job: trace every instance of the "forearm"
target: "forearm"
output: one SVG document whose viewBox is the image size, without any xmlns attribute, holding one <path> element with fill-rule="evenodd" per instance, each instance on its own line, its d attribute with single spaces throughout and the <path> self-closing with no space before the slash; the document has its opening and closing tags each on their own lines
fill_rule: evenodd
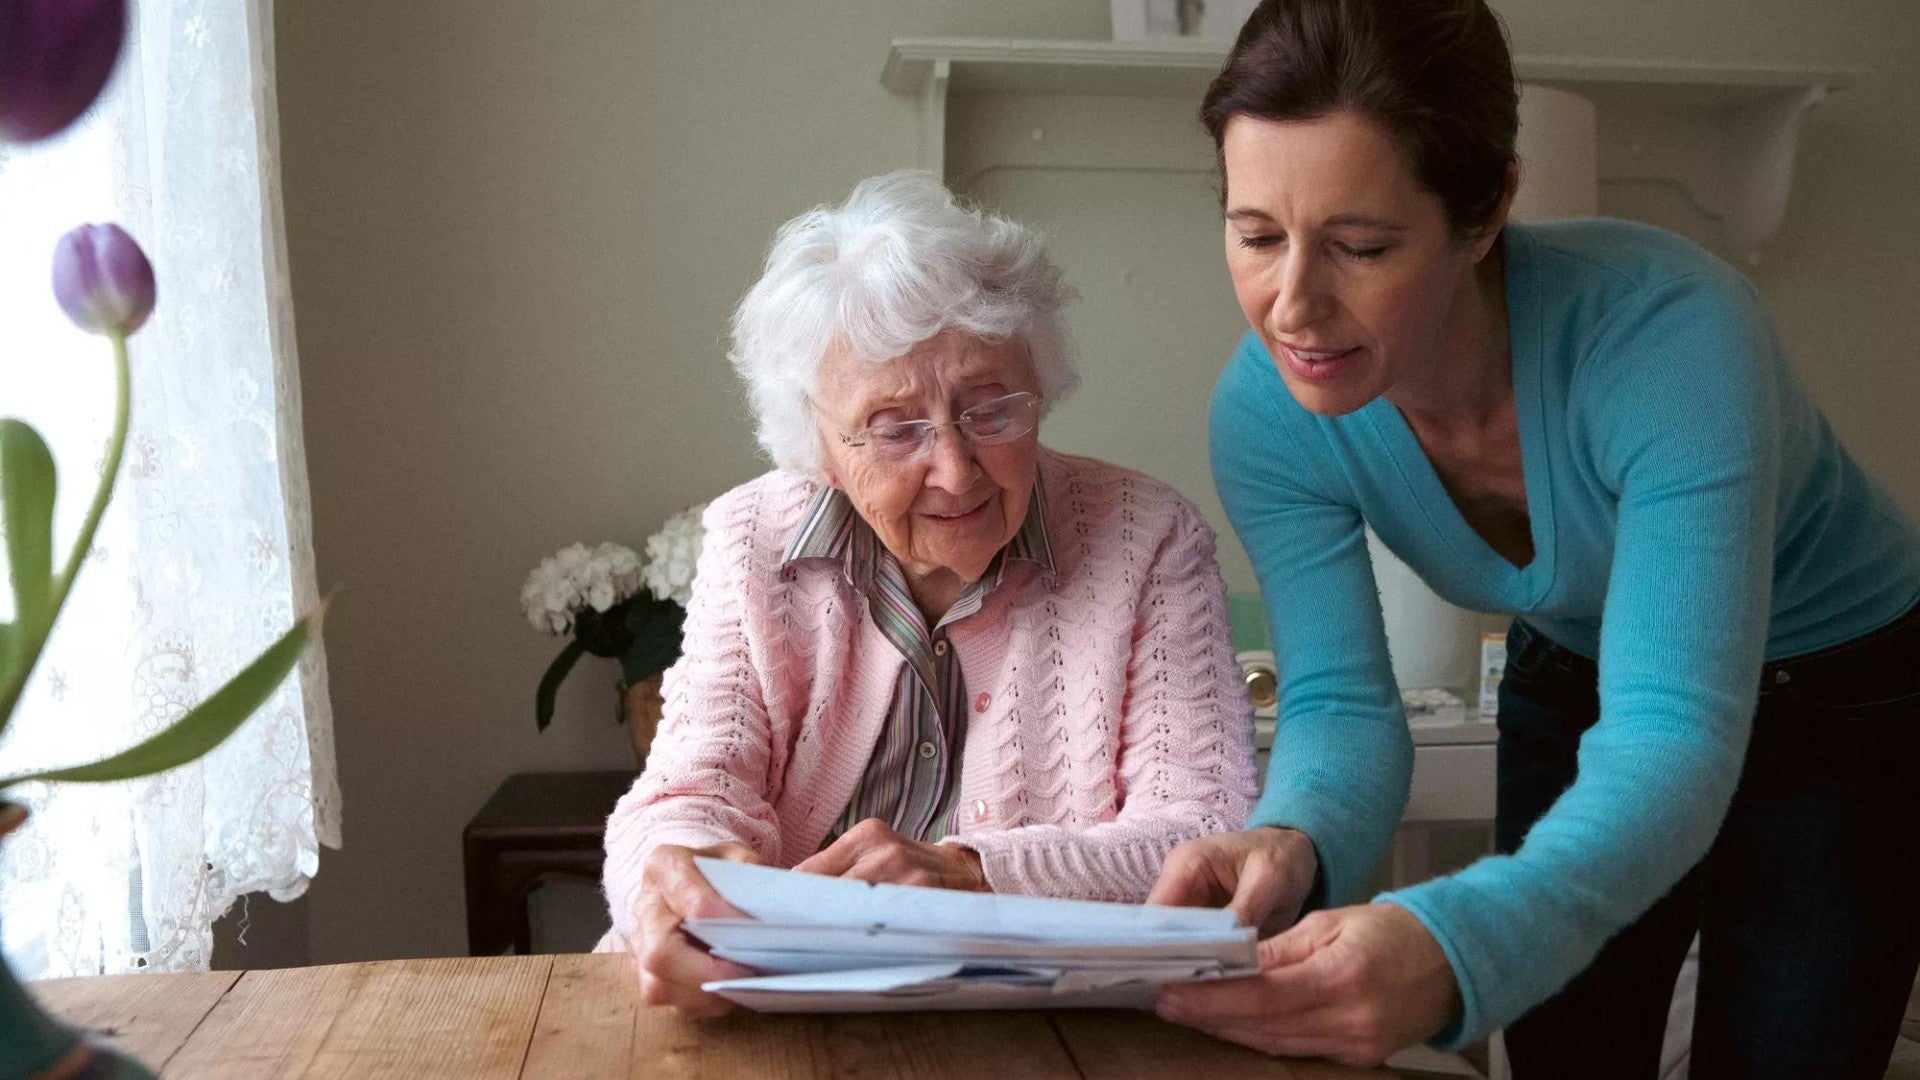
<svg viewBox="0 0 1920 1080">
<path fill-rule="evenodd" d="M 1082 829 L 1045 825 L 965 833 L 946 840 L 978 852 L 989 887 L 995 892 L 1123 902 L 1142 902 L 1150 891 L 1169 852 L 1186 840 L 1236 827 L 1243 820 L 1249 800 L 1231 797 L 1171 803 L 1122 813 L 1113 820 Z"/>
<path fill-rule="evenodd" d="M 689 795 L 650 797 L 637 789 L 622 799 L 607 823 L 603 883 L 615 932 L 630 939 L 637 929 L 635 919 L 642 892 L 644 868 L 656 849 L 669 845 L 699 849 L 730 843 L 743 843 L 768 863 L 777 861 L 780 847 L 778 829 L 770 810 L 751 811 L 708 796 Z"/>
<path fill-rule="evenodd" d="M 1214 476 L 1222 501 L 1259 578 L 1282 684 L 1277 728 L 1265 787 L 1249 825 L 1293 828 L 1314 842 L 1329 905 L 1352 903 L 1365 890 L 1403 809 L 1411 778 L 1412 748 L 1388 657 L 1384 626 L 1361 516 L 1329 450 L 1283 417 L 1273 402 L 1287 391 L 1275 382 L 1270 365 L 1244 345 L 1215 390 L 1210 429 Z"/>
<path fill-rule="evenodd" d="M 1373 873 L 1388 850 L 1409 793 L 1413 760 L 1412 745 L 1400 712 L 1357 708 L 1338 715 L 1296 716 L 1284 721 L 1271 759 L 1266 784 L 1248 822 L 1248 828 L 1272 826 L 1298 830 L 1312 840 L 1325 886 L 1325 906 L 1341 906 L 1362 900 Z"/>
<path fill-rule="evenodd" d="M 604 882 L 616 930 L 630 935 L 646 860 L 663 844 L 702 849 L 724 843 L 743 843 L 769 864 L 781 859 L 781 840 L 777 818 L 765 795 L 765 777 L 770 759 L 770 723 L 756 702 L 713 695 L 706 704 L 720 706 L 693 720 L 684 697 L 674 696 L 651 749 L 647 768 L 617 805 L 606 826 Z"/>
<path fill-rule="evenodd" d="M 1129 774 L 1119 787 L 1132 793 L 1110 819 L 1079 828 L 1053 824 L 966 833 L 951 840 L 979 851 L 988 882 L 993 891 L 1129 902 L 1143 901 L 1157 881 L 1168 853 L 1189 839 L 1242 829 L 1253 806 L 1255 786 L 1249 737 L 1242 731 L 1238 740 L 1169 740 L 1188 749 L 1187 761 L 1178 761 L 1175 754 L 1159 755 L 1143 774 Z M 1203 746 L 1230 747 L 1224 754 L 1207 755 Z"/>
<path fill-rule="evenodd" d="M 1608 745 L 1582 746 L 1579 780 L 1534 827 L 1519 853 L 1484 859 L 1456 874 L 1380 897 L 1412 911 L 1443 946 L 1461 993 L 1463 1013 L 1438 1041 L 1454 1049 L 1514 1020 L 1581 971 L 1610 937 L 1638 917 L 1706 854 L 1738 779 L 1738 747 L 1710 745 L 1684 733 L 1639 730 Z"/>
</svg>

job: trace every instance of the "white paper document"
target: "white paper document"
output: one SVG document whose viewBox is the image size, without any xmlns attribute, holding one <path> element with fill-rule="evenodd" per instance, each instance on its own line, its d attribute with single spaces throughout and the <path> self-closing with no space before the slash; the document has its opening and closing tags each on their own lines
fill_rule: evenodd
<svg viewBox="0 0 1920 1080">
<path fill-rule="evenodd" d="M 684 928 L 717 955 L 761 972 L 756 977 L 710 982 L 703 988 L 759 1011 L 846 1011 L 1151 1006 L 1155 989 L 1164 983 L 1249 974 L 1255 970 L 1255 931 L 1236 926 L 1231 911 L 1045 899 L 859 882 L 700 857 L 695 862 L 718 893 L 751 919 L 692 919 Z"/>
</svg>

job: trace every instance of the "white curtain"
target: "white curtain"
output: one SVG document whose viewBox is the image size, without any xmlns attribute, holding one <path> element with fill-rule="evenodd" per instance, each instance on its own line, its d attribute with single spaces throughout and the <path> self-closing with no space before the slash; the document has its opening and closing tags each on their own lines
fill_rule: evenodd
<svg viewBox="0 0 1920 1080">
<path fill-rule="evenodd" d="M 159 306 L 131 343 L 133 419 L 120 486 L 70 601 L 0 748 L 0 773 L 99 758 L 138 741 L 204 699 L 317 601 L 279 186 L 270 0 L 151 0 L 137 5 L 126 52 L 107 92 L 82 124 L 50 143 L 0 148 L 0 413 L 26 417 L 53 445 L 61 479 L 55 544 L 71 544 L 98 473 L 112 408 L 110 345 L 67 324 L 47 283 L 56 237 L 79 222 L 119 221 L 143 246 L 157 270 Z M 109 785 L 23 785 L 8 794 L 32 808 L 29 825 L 0 846 L 0 944 L 22 978 L 207 967 L 213 921 L 249 891 L 292 899 L 318 870 L 319 845 L 339 846 L 339 805 L 323 659 L 317 646 L 298 673 L 243 729 L 210 757 L 160 777 Z"/>
</svg>

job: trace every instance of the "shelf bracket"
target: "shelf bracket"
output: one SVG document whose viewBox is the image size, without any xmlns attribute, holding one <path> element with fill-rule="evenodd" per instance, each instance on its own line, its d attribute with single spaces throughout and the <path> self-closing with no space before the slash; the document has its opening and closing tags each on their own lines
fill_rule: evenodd
<svg viewBox="0 0 1920 1080">
<path fill-rule="evenodd" d="M 946 139 L 946 114 L 952 63 L 950 59 L 940 58 L 928 63 L 918 93 L 919 121 L 919 154 L 921 167 L 940 177 L 945 177 Z"/>
<path fill-rule="evenodd" d="M 1779 230 L 1786 213 L 1798 140 L 1805 114 L 1827 97 L 1825 87 L 1810 87 L 1731 110 L 1721 119 L 1719 152 L 1708 159 L 1706 184 L 1695 194 L 1701 206 L 1719 216 L 1729 248 L 1757 262 L 1759 248 Z"/>
</svg>

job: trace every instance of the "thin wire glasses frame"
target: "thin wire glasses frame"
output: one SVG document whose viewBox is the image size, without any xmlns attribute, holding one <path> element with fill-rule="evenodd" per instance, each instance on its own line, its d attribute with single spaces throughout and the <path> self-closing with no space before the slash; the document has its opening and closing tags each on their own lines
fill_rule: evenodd
<svg viewBox="0 0 1920 1080">
<path fill-rule="evenodd" d="M 848 447 L 865 448 L 876 456 L 895 461 L 905 461 L 919 458 L 933 445 L 937 431 L 952 426 L 969 442 L 976 445 L 995 445 L 1009 442 L 1027 435 L 1035 429 L 1044 399 L 1041 394 L 1019 391 L 972 406 L 953 420 L 945 422 L 917 419 L 870 425 L 851 434 L 836 433 L 840 441 Z"/>
</svg>

